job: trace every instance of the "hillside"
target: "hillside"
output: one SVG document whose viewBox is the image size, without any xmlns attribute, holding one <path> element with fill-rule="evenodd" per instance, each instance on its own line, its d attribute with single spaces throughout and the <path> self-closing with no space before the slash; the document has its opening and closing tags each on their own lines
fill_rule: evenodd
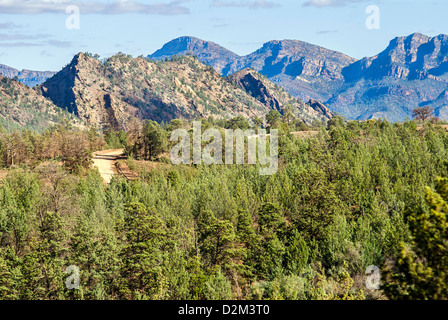
<svg viewBox="0 0 448 320">
<path fill-rule="evenodd" d="M 0 75 L 0 124 L 8 130 L 23 127 L 33 130 L 40 130 L 53 123 L 58 122 L 63 117 L 70 118 L 75 123 L 79 122 L 72 115 L 57 107 L 50 101 L 41 96 L 38 92 L 15 80 L 4 77 Z"/>
<path fill-rule="evenodd" d="M 288 105 L 292 106 L 296 116 L 301 119 L 307 124 L 311 124 L 313 120 L 317 119 L 326 121 L 333 116 L 332 112 L 322 104 L 318 105 L 316 101 L 313 101 L 306 105 L 303 101 L 292 96 L 284 89 L 268 80 L 268 78 L 252 69 L 245 69 L 228 76 L 228 79 L 245 90 L 247 92 L 256 99 L 271 109 L 281 111 L 284 106 Z"/>
<path fill-rule="evenodd" d="M 431 38 L 422 34 L 416 33 L 406 37 L 398 37 L 392 40 L 387 48 L 379 54 L 373 57 L 365 58 L 354 63 L 343 70 L 344 77 L 347 82 L 351 82 L 362 79 L 371 80 L 379 80 L 388 77 L 403 80 L 424 80 L 429 79 L 441 81 L 448 81 L 448 76 L 446 73 L 448 70 L 447 60 L 448 46 L 448 35 L 441 35 Z"/>
<path fill-rule="evenodd" d="M 65 108 L 90 124 L 99 127 L 112 127 L 116 129 L 125 129 L 128 119 L 135 116 L 144 119 L 150 119 L 158 121 L 168 121 L 175 118 L 192 119 L 208 117 L 212 115 L 216 118 L 229 118 L 239 115 L 249 118 L 258 116 L 262 117 L 272 109 L 270 105 L 257 100 L 240 87 L 224 78 L 212 68 L 191 57 L 186 56 L 164 61 L 151 61 L 142 57 L 135 58 L 122 54 L 111 57 L 104 64 L 88 55 L 79 52 L 68 66 L 40 86 L 41 93 L 50 99 L 59 107 Z M 308 119 L 321 118 L 318 114 L 314 115 L 310 113 Z"/>
</svg>

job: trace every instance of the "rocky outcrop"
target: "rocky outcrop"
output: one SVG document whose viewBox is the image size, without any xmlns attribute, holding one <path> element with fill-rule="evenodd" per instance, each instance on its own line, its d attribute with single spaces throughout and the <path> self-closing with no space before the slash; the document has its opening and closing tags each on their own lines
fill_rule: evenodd
<svg viewBox="0 0 448 320">
<path fill-rule="evenodd" d="M 149 57 L 158 59 L 179 55 L 192 54 L 198 56 L 201 61 L 215 68 L 217 72 L 227 76 L 244 69 L 250 68 L 266 76 L 273 82 L 283 87 L 296 97 L 306 100 L 311 98 L 323 101 L 331 98 L 331 92 L 338 88 L 343 81 L 342 69 L 357 60 L 344 54 L 304 42 L 294 40 L 272 41 L 264 44 L 262 48 L 246 56 L 239 56 L 211 42 L 206 42 L 192 37 L 183 37 L 172 41 Z"/>
<path fill-rule="evenodd" d="M 333 117 L 334 116 L 333 112 L 320 102 L 313 99 L 310 99 L 308 103 L 306 105 L 308 106 L 318 113 L 329 119 Z"/>
<path fill-rule="evenodd" d="M 260 74 L 250 69 L 245 69 L 230 76 L 229 75 L 229 79 L 242 88 L 252 96 L 265 105 L 271 109 L 281 111 L 283 104 L 278 97 L 274 96 L 273 92 L 268 87 L 268 83 L 264 80 Z"/>
<path fill-rule="evenodd" d="M 107 69 L 101 62 L 88 55 L 83 53 L 78 53 L 73 59 L 70 64 L 44 83 L 39 88 L 41 93 L 59 107 L 66 110 L 84 120 L 91 125 L 100 128 L 106 128 L 111 127 L 118 130 L 125 128 L 125 123 L 131 116 L 135 115 L 136 109 L 122 100 L 119 93 L 114 85 L 113 80 L 108 75 Z"/>
<path fill-rule="evenodd" d="M 293 77 L 318 77 L 322 79 L 333 80 L 342 79 L 341 70 L 357 60 L 338 52 L 304 42 L 295 40 L 284 40 L 282 41 L 271 41 L 263 45 L 263 47 L 251 54 L 240 58 L 231 63 L 225 72 L 232 73 L 245 68 L 252 68 L 257 71 L 270 78 L 283 74 Z"/>
<path fill-rule="evenodd" d="M 440 95 L 446 90 L 448 83 L 448 35 L 440 35 L 432 38 L 422 34 L 416 33 L 406 37 L 398 37 L 392 40 L 386 49 L 378 55 L 360 60 L 343 69 L 344 83 L 326 103 L 334 110 L 352 119 L 365 119 L 383 117 L 391 121 L 402 121 L 406 118 L 412 118 L 412 109 L 425 105 L 430 105 L 436 107 L 436 114 L 443 119 L 448 119 L 447 105 L 440 99 Z"/>
</svg>

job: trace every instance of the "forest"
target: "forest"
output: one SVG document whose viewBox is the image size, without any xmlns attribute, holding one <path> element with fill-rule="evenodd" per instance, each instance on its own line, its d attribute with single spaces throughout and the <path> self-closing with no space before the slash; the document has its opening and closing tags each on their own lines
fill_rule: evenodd
<svg viewBox="0 0 448 320">
<path fill-rule="evenodd" d="M 66 121 L 38 133 L 27 130 L 0 131 L 0 299 L 7 300 L 264 300 L 309 300 L 448 299 L 448 225 L 446 219 L 448 208 L 448 135 L 444 127 L 429 121 L 419 125 L 414 121 L 391 123 L 384 120 L 348 121 L 336 116 L 326 124 L 316 123 L 312 128 L 275 113 L 266 116 L 268 129 L 277 128 L 279 132 L 279 167 L 276 175 L 260 176 L 259 165 L 172 165 L 166 155 L 172 143 L 169 139 L 171 131 L 180 127 L 191 129 L 191 123 L 175 119 L 169 123 L 135 122 L 128 132 L 101 132 L 73 127 Z M 92 151 L 124 147 L 128 157 L 126 161 L 130 168 L 139 168 L 137 179 L 127 180 L 117 174 L 109 185 L 104 183 L 97 169 L 92 168 Z M 252 125 L 241 117 L 227 121 L 210 118 L 203 122 L 203 127 L 232 128 L 248 128 Z M 366 287 L 366 268 L 377 265 L 381 273 L 379 290 Z M 79 271 L 79 287 L 69 289 L 66 269 L 74 265 Z M 294 136 L 293 131 L 314 131 L 314 135 L 306 137 Z M 254 119 L 255 127 L 262 125 L 260 119 Z"/>
</svg>

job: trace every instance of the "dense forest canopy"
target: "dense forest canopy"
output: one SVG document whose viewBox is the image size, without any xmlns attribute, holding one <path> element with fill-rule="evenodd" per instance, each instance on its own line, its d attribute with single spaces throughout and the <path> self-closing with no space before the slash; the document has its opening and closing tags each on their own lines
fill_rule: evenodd
<svg viewBox="0 0 448 320">
<path fill-rule="evenodd" d="M 279 129 L 279 170 L 274 176 L 260 176 L 258 165 L 172 165 L 164 154 L 170 148 L 169 135 L 172 130 L 182 127 L 189 129 L 191 125 L 175 119 L 168 124 L 146 123 L 133 125 L 128 132 L 108 132 L 104 135 L 72 128 L 66 124 L 55 126 L 41 133 L 26 131 L 0 132 L 0 160 L 2 179 L 0 183 L 0 299 L 435 299 L 447 299 L 447 241 L 448 183 L 441 177 L 448 177 L 448 136 L 444 128 L 428 122 L 419 128 L 413 121 L 392 124 L 386 121 L 346 122 L 336 116 L 326 127 L 315 128 L 315 137 L 302 138 L 290 133 L 302 127 L 271 113 L 268 125 Z M 138 173 L 139 178 L 128 181 L 117 175 L 106 185 L 97 170 L 91 168 L 91 152 L 105 148 L 124 148 L 128 154 L 127 165 Z M 366 270 L 371 265 L 382 269 L 380 290 L 365 287 Z M 230 128 L 249 125 L 242 119 L 217 122 L 210 118 L 203 122 L 204 127 Z M 67 289 L 68 266 L 79 267 L 80 289 Z"/>
</svg>

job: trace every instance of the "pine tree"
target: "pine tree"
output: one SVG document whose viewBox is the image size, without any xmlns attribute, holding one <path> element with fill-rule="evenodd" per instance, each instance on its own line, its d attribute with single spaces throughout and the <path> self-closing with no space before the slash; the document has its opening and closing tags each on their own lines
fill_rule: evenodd
<svg viewBox="0 0 448 320">
<path fill-rule="evenodd" d="M 386 268 L 385 293 L 392 299 L 437 300 L 448 299 L 448 224 L 447 220 L 448 208 L 448 178 L 438 178 L 435 190 L 431 190 L 428 186 L 426 193 L 426 201 L 429 211 L 422 207 L 409 215 L 409 222 L 412 239 L 410 246 L 401 245 L 401 251 L 397 259 L 395 268 Z"/>
<path fill-rule="evenodd" d="M 9 248 L 1 248 L 0 251 L 0 300 L 14 300 L 19 299 L 22 288 L 21 287 L 20 280 L 21 276 L 20 271 L 20 267 L 17 265 L 20 260 L 16 255 L 15 257 L 14 251 Z"/>
<path fill-rule="evenodd" d="M 164 223 L 155 214 L 140 203 L 133 203 L 126 208 L 126 217 L 124 223 L 125 243 L 122 250 L 123 263 L 121 271 L 121 276 L 124 281 L 123 285 L 120 290 L 123 297 L 127 299 L 140 299 L 144 298 L 153 299 L 161 298 L 166 285 L 162 270 L 163 254 L 164 247 L 167 245 L 167 234 Z"/>
<path fill-rule="evenodd" d="M 64 295 L 65 279 L 67 275 L 64 272 L 65 268 L 64 257 L 65 250 L 64 245 L 66 235 L 63 222 L 59 214 L 46 211 L 41 218 L 39 229 L 39 238 L 33 238 L 30 240 L 29 247 L 24 255 L 21 272 L 23 277 L 22 279 L 25 290 L 20 298 L 29 299 L 63 299 Z"/>
<path fill-rule="evenodd" d="M 309 253 L 309 249 L 305 241 L 297 230 L 293 230 L 291 235 L 289 235 L 287 245 L 285 250 L 284 263 L 284 268 L 291 273 L 296 275 L 300 275 L 302 271 L 308 263 Z"/>
</svg>

